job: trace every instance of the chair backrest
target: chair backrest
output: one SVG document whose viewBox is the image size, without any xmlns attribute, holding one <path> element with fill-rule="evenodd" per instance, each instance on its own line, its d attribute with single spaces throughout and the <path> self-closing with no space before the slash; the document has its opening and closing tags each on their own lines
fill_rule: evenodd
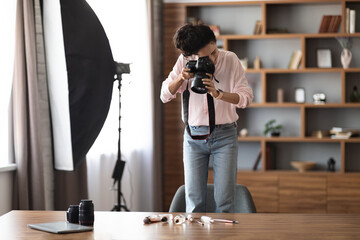
<svg viewBox="0 0 360 240">
<path fill-rule="evenodd" d="M 236 185 L 235 206 L 234 213 L 256 213 L 256 208 L 251 195 L 249 191 L 245 186 L 239 184 Z M 185 186 L 183 185 L 178 188 L 178 189 L 174 196 L 170 206 L 169 212 L 186 212 L 185 193 Z M 206 211 L 207 212 L 216 212 L 216 206 L 214 198 L 214 184 L 208 184 L 207 187 Z"/>
</svg>

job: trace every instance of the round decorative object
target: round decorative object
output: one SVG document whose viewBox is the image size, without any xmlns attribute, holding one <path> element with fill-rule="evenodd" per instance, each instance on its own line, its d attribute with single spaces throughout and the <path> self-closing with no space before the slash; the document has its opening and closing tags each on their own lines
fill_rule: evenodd
<svg viewBox="0 0 360 240">
<path fill-rule="evenodd" d="M 245 128 L 244 128 L 240 130 L 239 134 L 241 137 L 245 137 L 248 136 L 248 130 Z"/>
<path fill-rule="evenodd" d="M 352 57 L 352 54 L 350 50 L 346 48 L 344 48 L 341 53 L 341 62 L 343 66 L 344 69 L 350 68 L 349 67 Z"/>
<path fill-rule="evenodd" d="M 315 166 L 316 162 L 306 161 L 291 161 L 291 165 L 295 168 L 300 172 L 304 172 L 310 169 Z"/>
<path fill-rule="evenodd" d="M 315 93 L 313 96 L 313 100 L 314 104 L 325 104 L 326 100 L 326 95 L 323 93 Z"/>
</svg>

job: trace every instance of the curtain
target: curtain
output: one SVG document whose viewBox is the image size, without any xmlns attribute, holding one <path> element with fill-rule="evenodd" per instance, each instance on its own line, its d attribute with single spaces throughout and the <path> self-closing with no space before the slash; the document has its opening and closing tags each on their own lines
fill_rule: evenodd
<svg viewBox="0 0 360 240">
<path fill-rule="evenodd" d="M 116 187 L 111 176 L 117 159 L 117 147 L 119 136 L 118 132 L 119 116 L 120 111 L 121 131 L 120 138 L 122 159 L 126 162 L 124 171 L 121 181 L 121 188 L 127 207 L 132 211 L 160 211 L 162 198 L 161 185 L 161 158 L 159 149 L 161 144 L 159 131 L 161 113 L 158 113 L 160 108 L 158 104 L 159 94 L 158 76 L 161 72 L 160 50 L 159 43 L 160 26 L 151 19 L 159 19 L 152 14 L 161 12 L 161 0 L 151 1 L 144 0 L 138 1 L 123 1 L 110 0 L 105 3 L 94 0 L 88 1 L 99 18 L 109 39 L 115 61 L 130 64 L 131 74 L 123 74 L 119 94 L 118 82 L 114 83 L 114 93 L 109 113 L 103 129 L 87 155 L 88 181 L 89 198 L 93 200 L 96 210 L 110 210 L 116 202 Z M 157 49 L 152 49 L 154 41 Z M 156 33 L 152 30 L 156 24 Z"/>
<path fill-rule="evenodd" d="M 78 205 L 82 199 L 88 199 L 87 182 L 87 173 L 86 162 L 85 160 L 73 171 L 63 171 L 55 170 L 55 183 L 54 181 L 55 189 L 54 197 L 55 199 L 55 205 L 54 209 L 63 211 L 68 209 L 69 205 Z"/>
<path fill-rule="evenodd" d="M 162 173 L 162 144 L 163 140 L 162 125 L 162 104 L 160 100 L 160 90 L 163 79 L 163 68 L 162 35 L 162 6 L 163 0 L 147 0 L 148 8 L 148 20 L 150 41 L 151 67 L 152 72 L 151 76 L 153 97 L 153 130 L 154 128 L 153 142 L 154 146 L 153 161 L 154 176 L 158 176 L 154 180 L 153 190 L 156 193 L 154 197 L 154 211 L 167 211 L 162 208 L 163 204 Z"/>
<path fill-rule="evenodd" d="M 19 209 L 44 210 L 53 209 L 54 205 L 53 193 L 54 195 L 51 136 L 45 64 L 41 14 L 40 11 L 39 0 L 18 0 L 16 18 L 15 56 L 13 84 L 10 108 L 10 142 L 11 156 L 17 165 L 17 170 L 15 175 L 14 192 L 14 209 Z"/>
</svg>

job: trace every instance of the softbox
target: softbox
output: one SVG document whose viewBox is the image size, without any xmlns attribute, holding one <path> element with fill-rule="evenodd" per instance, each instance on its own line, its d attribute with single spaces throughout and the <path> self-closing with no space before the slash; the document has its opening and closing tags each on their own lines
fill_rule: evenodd
<svg viewBox="0 0 360 240">
<path fill-rule="evenodd" d="M 85 0 L 43 0 L 43 11 L 45 44 L 51 114 L 53 134 L 55 169 L 72 171 L 81 163 L 100 132 L 108 113 L 110 105 L 114 80 L 115 66 L 109 42 L 101 23 L 91 8 Z"/>
</svg>

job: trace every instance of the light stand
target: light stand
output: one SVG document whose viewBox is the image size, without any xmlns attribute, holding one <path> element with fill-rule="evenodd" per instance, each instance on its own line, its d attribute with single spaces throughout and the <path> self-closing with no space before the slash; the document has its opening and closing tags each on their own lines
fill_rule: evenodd
<svg viewBox="0 0 360 240">
<path fill-rule="evenodd" d="M 126 211 L 131 211 L 127 208 L 125 200 L 121 192 L 121 180 L 125 164 L 125 161 L 121 160 L 121 147 L 120 143 L 121 133 L 121 127 L 120 123 L 121 119 L 121 86 L 122 74 L 125 73 L 130 73 L 130 69 L 129 64 L 127 64 L 115 62 L 116 70 L 115 76 L 115 80 L 118 80 L 119 100 L 119 116 L 118 137 L 118 150 L 117 161 L 115 167 L 113 171 L 112 177 L 114 180 L 114 186 L 117 180 L 117 202 L 114 206 L 112 210 L 113 211 L 121 211 L 122 208 Z M 124 200 L 124 205 L 121 204 L 121 196 Z"/>
</svg>

